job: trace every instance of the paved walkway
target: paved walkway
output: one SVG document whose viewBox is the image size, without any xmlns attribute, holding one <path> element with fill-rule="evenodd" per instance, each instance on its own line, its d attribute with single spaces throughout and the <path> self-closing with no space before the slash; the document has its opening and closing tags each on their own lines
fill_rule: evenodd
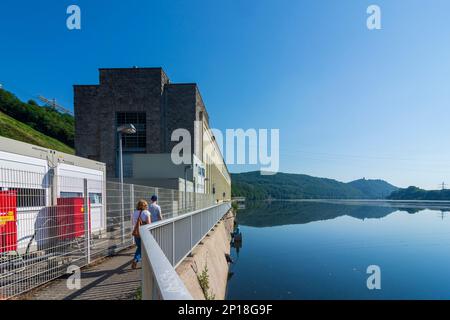
<svg viewBox="0 0 450 320">
<path fill-rule="evenodd" d="M 137 291 L 141 284 L 140 279 L 141 272 L 140 263 L 137 270 L 131 269 L 130 261 L 132 260 L 135 249 L 127 249 L 114 256 L 108 258 L 93 266 L 87 267 L 81 270 L 81 288 L 77 290 L 71 290 L 67 288 L 66 283 L 67 277 L 63 277 L 53 281 L 43 287 L 37 289 L 20 298 L 22 299 L 41 300 L 131 300 L 135 299 Z"/>
</svg>

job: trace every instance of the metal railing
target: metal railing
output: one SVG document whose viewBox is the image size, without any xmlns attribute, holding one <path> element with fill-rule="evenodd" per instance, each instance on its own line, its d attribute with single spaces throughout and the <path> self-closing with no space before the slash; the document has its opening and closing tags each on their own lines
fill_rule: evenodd
<svg viewBox="0 0 450 320">
<path fill-rule="evenodd" d="M 145 300 L 166 300 L 193 299 L 178 276 L 175 269 L 193 249 L 231 208 L 231 202 L 225 202 L 210 207 L 198 210 L 176 217 L 140 227 L 140 232 L 142 243 L 142 298 Z"/>
<path fill-rule="evenodd" d="M 105 181 L 103 176 L 87 179 L 78 177 L 26 171 L 0 167 L 0 299 L 7 299 L 26 292 L 47 282 L 66 274 L 73 266 L 84 267 L 96 259 L 108 256 L 133 245 L 131 216 L 137 201 L 141 199 L 149 200 L 153 194 L 158 195 L 158 202 L 161 207 L 164 222 L 190 211 L 211 206 L 215 203 L 213 195 L 186 193 L 175 190 Z"/>
</svg>

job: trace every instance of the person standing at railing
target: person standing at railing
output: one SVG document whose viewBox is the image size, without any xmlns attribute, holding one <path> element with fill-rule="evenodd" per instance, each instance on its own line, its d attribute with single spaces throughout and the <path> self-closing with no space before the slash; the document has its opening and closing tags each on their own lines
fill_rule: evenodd
<svg viewBox="0 0 450 320">
<path fill-rule="evenodd" d="M 139 227 L 142 225 L 149 224 L 152 222 L 151 213 L 148 211 L 149 207 L 147 201 L 141 200 L 136 204 L 136 209 L 133 213 L 132 219 L 133 227 L 133 235 L 136 245 L 136 249 L 133 261 L 132 262 L 132 269 L 136 269 L 137 263 L 141 261 L 141 239 L 139 233 Z"/>
<path fill-rule="evenodd" d="M 150 211 L 151 215 L 151 222 L 154 222 L 162 220 L 162 215 L 160 206 L 157 203 L 158 198 L 156 197 L 158 196 L 154 195 L 151 198 L 151 203 L 149 206 L 148 210 Z"/>
</svg>

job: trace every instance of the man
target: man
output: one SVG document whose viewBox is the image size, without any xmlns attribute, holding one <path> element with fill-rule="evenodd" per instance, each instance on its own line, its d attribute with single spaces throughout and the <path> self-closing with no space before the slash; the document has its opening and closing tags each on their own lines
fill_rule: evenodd
<svg viewBox="0 0 450 320">
<path fill-rule="evenodd" d="M 150 212 L 151 216 L 151 223 L 162 220 L 161 208 L 160 207 L 157 203 L 158 198 L 156 197 L 158 196 L 154 195 L 151 198 L 151 203 L 148 207 L 148 211 Z"/>
</svg>

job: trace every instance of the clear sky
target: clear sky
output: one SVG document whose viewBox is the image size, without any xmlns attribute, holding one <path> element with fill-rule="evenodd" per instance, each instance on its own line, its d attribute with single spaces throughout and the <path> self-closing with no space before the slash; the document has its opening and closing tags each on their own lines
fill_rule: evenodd
<svg viewBox="0 0 450 320">
<path fill-rule="evenodd" d="M 198 0 L 162 1 L 138 0 L 120 1 L 106 0 L 36 1 L 2 0 L 0 6 L 0 83 L 24 100 L 40 94 L 52 98 L 68 108 L 73 108 L 72 84 L 94 84 L 98 82 L 98 67 L 162 66 L 173 82 L 198 82 L 214 128 L 280 128 L 280 171 L 302 173 L 348 181 L 359 178 L 381 178 L 401 187 L 414 185 L 435 190 L 442 181 L 450 183 L 450 23 L 448 18 L 450 0 L 404 0 L 400 1 L 364 0 Z M 70 32 L 66 27 L 66 8 L 72 4 L 80 5 L 82 15 L 82 30 Z M 382 14 L 382 30 L 369 31 L 366 26 L 367 8 L 371 4 L 379 4 Z M 229 166 L 232 172 L 254 169 L 247 166 Z"/>
</svg>

